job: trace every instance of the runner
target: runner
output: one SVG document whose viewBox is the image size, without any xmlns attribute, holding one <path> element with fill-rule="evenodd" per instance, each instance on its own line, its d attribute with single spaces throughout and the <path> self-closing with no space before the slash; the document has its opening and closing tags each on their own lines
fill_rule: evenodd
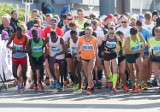
<svg viewBox="0 0 160 112">
<path fill-rule="evenodd" d="M 114 94 L 118 93 L 116 91 L 116 85 L 118 76 L 117 72 L 118 74 L 118 65 L 117 54 L 115 50 L 116 47 L 119 40 L 117 36 L 113 33 L 115 33 L 115 28 L 113 27 L 109 27 L 108 30 L 108 34 L 104 36 L 103 42 L 102 45 L 103 43 L 104 55 L 104 63 L 105 69 L 109 78 L 109 86 L 112 86 L 112 82 L 113 83 L 113 87 L 112 91 L 114 92 Z"/>
<path fill-rule="evenodd" d="M 160 90 L 160 77 L 159 73 L 160 67 L 160 27 L 156 27 L 154 31 L 155 31 L 155 37 L 150 39 L 149 43 L 151 48 L 151 55 L 152 67 L 153 73 L 154 73 L 157 80 L 157 84 Z"/>
<path fill-rule="evenodd" d="M 86 94 L 91 94 L 91 89 L 95 88 L 94 87 L 93 78 L 93 74 L 92 74 L 94 66 L 95 66 L 95 62 L 97 57 L 98 57 L 97 50 L 97 46 L 98 42 L 97 44 L 98 40 L 94 37 L 92 35 L 93 31 L 92 27 L 86 27 L 85 30 L 85 35 L 79 38 L 79 42 L 77 50 L 77 60 L 80 61 L 80 58 L 81 56 L 82 68 L 84 72 L 84 74 L 87 79 L 88 86 L 86 92 Z M 81 52 L 80 54 L 79 56 L 79 52 Z"/>
<path fill-rule="evenodd" d="M 137 78 L 137 88 L 138 92 L 142 92 L 141 82 L 142 78 L 143 70 L 143 61 L 142 56 L 146 43 L 144 39 L 140 33 L 137 32 L 139 31 L 135 28 L 131 28 L 130 32 L 130 36 L 126 39 L 125 43 L 125 47 L 126 59 L 129 70 L 130 76 L 130 78 L 132 82 L 132 92 L 136 92 L 136 86 L 134 74 L 134 70 L 133 68 L 135 63 L 136 68 L 136 72 L 138 77 Z"/>
<path fill-rule="evenodd" d="M 125 75 L 126 67 L 126 61 L 124 48 L 125 42 L 125 40 L 123 32 L 119 31 L 116 33 L 117 37 L 118 35 L 120 40 L 118 44 L 117 43 L 116 51 L 118 54 L 118 59 L 119 73 L 120 77 L 122 81 L 122 83 L 123 85 L 122 84 L 123 89 L 125 92 L 129 92 L 129 90 L 127 86 L 126 85 L 126 73 Z"/>
<path fill-rule="evenodd" d="M 50 82 L 51 84 L 49 85 L 53 87 L 52 88 L 56 87 L 56 89 L 61 89 L 63 84 L 64 68 L 64 60 L 66 51 L 66 47 L 62 38 L 58 36 L 57 36 L 56 32 L 52 31 L 51 32 L 49 36 L 49 37 L 46 38 L 46 43 L 49 43 L 50 47 L 49 50 L 50 52 L 48 61 L 49 63 L 49 68 L 52 75 L 51 80 L 50 78 L 51 82 Z M 60 85 L 59 79 L 61 75 L 61 81 L 62 81 Z M 53 77 L 55 79 L 53 80 Z M 54 81 L 55 81 L 56 82 L 52 82 Z"/>
<path fill-rule="evenodd" d="M 28 44 L 29 51 L 29 55 L 31 68 L 33 73 L 34 85 L 34 90 L 37 91 L 38 89 L 37 80 L 37 76 L 39 76 L 38 79 L 39 87 L 42 89 L 40 90 L 44 90 L 44 88 L 42 84 L 43 77 L 44 73 L 44 69 L 43 64 L 45 59 L 44 58 L 44 50 L 45 44 L 43 39 L 38 36 L 38 31 L 34 29 L 32 31 L 32 39 L 29 40 L 29 46 Z M 38 69 L 39 75 L 37 72 Z"/>
<path fill-rule="evenodd" d="M 144 69 L 143 72 L 144 88 L 144 90 L 147 90 L 148 89 L 148 85 L 151 86 L 150 81 L 151 76 L 152 72 L 151 64 L 150 59 L 149 53 L 149 49 L 147 46 L 144 50 L 143 59 L 144 60 L 143 63 L 144 68 L 142 69 Z M 139 32 L 139 34 L 140 32 L 147 43 L 148 43 L 150 38 L 150 34 L 148 30 L 144 28 L 142 28 L 142 21 L 138 20 L 136 23 L 137 28 Z"/>
<path fill-rule="evenodd" d="M 77 52 L 78 41 L 78 37 L 77 32 L 73 30 L 73 31 L 70 32 L 71 37 L 69 39 L 68 37 L 67 45 L 69 49 L 68 49 L 69 51 L 67 55 L 67 61 L 68 73 L 72 75 L 71 76 L 73 79 L 73 81 L 75 85 L 73 86 L 73 90 L 79 90 L 81 91 L 80 87 L 81 89 L 81 62 L 78 62 L 77 59 L 77 54 L 76 50 Z"/>
<path fill-rule="evenodd" d="M 28 48 L 27 47 L 28 41 L 27 36 L 22 34 L 22 29 L 23 28 L 19 27 L 18 26 L 17 31 L 16 33 L 12 35 L 7 44 L 6 47 L 10 49 L 11 51 L 12 49 L 12 69 L 14 78 L 18 81 L 18 89 L 24 89 L 26 85 L 26 81 L 27 79 L 26 75 L 27 67 L 27 60 L 26 53 L 28 52 Z M 22 66 L 22 71 L 23 83 L 21 82 L 19 82 L 20 77 L 17 76 L 17 72 L 19 64 L 20 65 Z M 9 46 L 13 41 L 13 47 Z"/>
</svg>

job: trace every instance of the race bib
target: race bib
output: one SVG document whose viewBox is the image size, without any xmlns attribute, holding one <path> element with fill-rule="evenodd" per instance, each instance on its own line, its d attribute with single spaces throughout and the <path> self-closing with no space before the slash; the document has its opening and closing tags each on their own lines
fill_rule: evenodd
<svg viewBox="0 0 160 112">
<path fill-rule="evenodd" d="M 32 48 L 33 52 L 42 52 L 42 46 L 35 46 Z"/>
<path fill-rule="evenodd" d="M 94 48 L 92 47 L 94 46 L 90 45 L 83 44 L 82 47 L 83 49 L 88 50 L 92 50 Z"/>
</svg>

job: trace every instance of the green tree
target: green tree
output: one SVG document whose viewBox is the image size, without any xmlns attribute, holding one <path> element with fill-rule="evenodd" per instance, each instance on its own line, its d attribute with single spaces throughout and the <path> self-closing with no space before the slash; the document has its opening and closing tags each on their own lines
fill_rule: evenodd
<svg viewBox="0 0 160 112">
<path fill-rule="evenodd" d="M 0 17 L 1 17 L 6 14 L 9 14 L 10 16 L 11 11 L 16 8 L 12 7 L 14 6 L 6 3 L 3 4 L 0 4 Z M 23 22 L 25 17 L 24 16 L 25 11 L 24 8 L 20 8 L 18 9 L 17 9 L 19 14 L 19 18 L 18 19 L 20 23 Z M 1 20 L 0 22 L 1 24 Z"/>
</svg>

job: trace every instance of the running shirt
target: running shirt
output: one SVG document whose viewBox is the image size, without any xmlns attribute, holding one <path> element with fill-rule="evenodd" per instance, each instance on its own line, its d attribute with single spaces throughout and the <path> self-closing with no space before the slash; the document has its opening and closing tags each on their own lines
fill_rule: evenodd
<svg viewBox="0 0 160 112">
<path fill-rule="evenodd" d="M 78 39 L 80 40 L 78 40 L 81 47 L 80 49 L 81 51 L 80 55 L 82 59 L 89 60 L 93 59 L 95 56 L 95 48 L 98 41 L 96 38 L 97 37 L 92 36 L 92 37 L 91 41 L 87 42 L 86 40 L 85 42 L 85 37 L 83 36 Z"/>
<path fill-rule="evenodd" d="M 83 30 L 84 29 L 84 25 L 87 21 L 88 20 L 84 18 L 83 21 L 84 22 L 80 24 L 77 19 L 76 21 L 75 19 L 75 25 L 76 23 L 77 27 Z"/>
<path fill-rule="evenodd" d="M 152 23 L 148 25 L 145 23 L 143 23 L 143 27 L 147 29 L 149 32 L 151 36 L 152 34 L 152 29 L 153 29 L 155 25 L 154 26 L 154 22 L 150 22 Z"/>
<path fill-rule="evenodd" d="M 155 54 L 156 52 L 160 52 L 160 41 L 157 41 L 155 37 L 153 38 L 151 38 L 149 42 L 151 49 L 153 49 L 153 53 Z"/>
<path fill-rule="evenodd" d="M 134 51 L 136 51 L 140 49 L 142 44 L 140 39 L 139 34 L 137 34 L 136 39 L 136 41 L 134 42 L 131 37 L 130 35 L 129 37 L 130 41 L 130 45 L 129 50 Z"/>
<path fill-rule="evenodd" d="M 94 32 L 96 33 L 98 41 L 98 45 L 101 45 L 102 43 L 102 39 L 100 38 L 104 36 L 104 34 L 103 29 L 101 27 L 97 27 L 97 28 Z"/>
<path fill-rule="evenodd" d="M 50 36 L 49 38 L 49 42 L 50 48 L 49 46 L 50 56 L 53 57 L 54 57 L 54 55 L 62 51 L 63 49 L 61 43 L 60 44 L 61 37 L 56 37 L 58 38 L 56 42 L 54 44 L 52 41 Z M 62 54 L 55 57 L 57 59 L 64 59 L 64 54 Z"/>
<path fill-rule="evenodd" d="M 63 36 L 64 42 L 65 42 L 72 36 L 70 34 L 71 30 L 67 31 Z M 77 28 L 76 30 L 77 34 L 78 37 L 81 31 L 82 33 L 82 30 Z"/>
<path fill-rule="evenodd" d="M 13 39 L 13 47 L 15 50 L 24 51 L 22 50 L 26 49 L 26 38 L 28 38 L 24 35 L 23 34 L 21 39 L 18 39 L 16 32 Z M 26 55 L 26 53 L 15 52 L 17 53 L 11 55 L 13 56 L 11 57 L 16 58 L 24 58 Z"/>
<path fill-rule="evenodd" d="M 148 40 L 150 39 L 150 34 L 148 30 L 144 28 L 141 28 L 143 29 L 139 32 L 141 33 L 143 37 L 146 41 L 148 44 Z M 149 48 L 147 47 L 145 47 L 144 52 L 149 52 Z"/>
<path fill-rule="evenodd" d="M 128 28 L 123 28 L 122 26 L 120 27 L 119 28 L 118 26 L 117 31 L 119 31 L 123 32 L 125 38 L 127 38 L 130 34 L 130 32 L 131 26 L 126 27 Z"/>
<path fill-rule="evenodd" d="M 35 58 L 38 58 L 42 56 L 43 54 L 43 43 L 44 45 L 42 38 L 40 38 L 38 43 L 35 43 L 32 38 L 31 43 L 31 56 Z"/>
<path fill-rule="evenodd" d="M 104 44 L 103 43 L 104 47 L 106 47 L 110 49 L 115 49 L 117 45 L 117 39 L 115 35 L 114 38 L 109 38 L 109 35 L 106 35 L 107 37 L 105 41 L 103 42 Z"/>
<path fill-rule="evenodd" d="M 78 39 L 76 43 L 73 42 L 72 38 L 69 39 L 70 47 L 71 48 L 69 48 L 72 56 L 76 56 L 77 54 L 77 53 Z"/>
</svg>

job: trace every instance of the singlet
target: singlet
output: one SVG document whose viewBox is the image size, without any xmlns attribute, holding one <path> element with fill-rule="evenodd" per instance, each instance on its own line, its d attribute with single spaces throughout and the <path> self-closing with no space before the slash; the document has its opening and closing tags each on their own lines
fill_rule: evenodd
<svg viewBox="0 0 160 112">
<path fill-rule="evenodd" d="M 153 53 L 155 54 L 155 53 L 160 51 L 160 41 L 157 41 L 155 37 L 153 38 L 151 38 L 149 42 L 151 49 L 153 49 Z"/>
<path fill-rule="evenodd" d="M 83 23 L 80 24 L 77 19 L 76 21 L 75 19 L 75 25 L 76 23 L 77 27 L 83 30 L 84 29 L 84 25 L 87 21 L 88 20 L 84 18 Z"/>
<path fill-rule="evenodd" d="M 76 50 L 77 52 L 78 40 L 77 41 L 75 44 L 70 36 L 69 41 L 70 44 L 69 47 L 70 45 L 69 49 L 71 53 L 72 56 L 76 56 L 77 54 Z"/>
<path fill-rule="evenodd" d="M 26 38 L 28 38 L 24 35 L 23 34 L 21 39 L 18 39 L 16 32 L 14 35 L 13 42 L 13 48 L 16 50 L 22 51 L 26 49 Z M 17 53 L 13 54 L 12 53 L 12 57 L 17 58 L 24 58 L 26 55 L 26 53 L 15 52 Z"/>
<path fill-rule="evenodd" d="M 31 43 L 31 56 L 35 58 L 38 58 L 42 56 L 43 54 L 43 46 L 44 42 L 43 42 L 42 38 L 40 38 L 38 43 L 35 43 L 32 38 Z"/>
<path fill-rule="evenodd" d="M 133 41 L 130 35 L 129 37 L 130 41 L 130 45 L 129 50 L 134 51 L 136 51 L 140 49 L 142 44 L 138 33 L 136 36 L 136 42 Z"/>
<path fill-rule="evenodd" d="M 107 40 L 103 41 L 103 46 L 108 48 L 111 49 L 115 49 L 117 45 L 117 39 L 115 35 L 114 38 L 109 38 L 109 35 L 106 35 L 106 39 Z"/>
<path fill-rule="evenodd" d="M 85 41 L 85 39 L 83 35 L 82 37 L 80 37 L 78 41 L 79 41 L 79 43 L 81 46 L 80 51 L 81 49 L 81 51 L 80 55 L 82 59 L 90 60 L 94 58 L 95 56 L 95 47 L 98 41 L 96 37 L 92 36 L 91 42 L 90 40 L 89 42 Z"/>
<path fill-rule="evenodd" d="M 61 43 L 60 44 L 61 37 L 56 37 L 58 38 L 56 42 L 54 43 L 52 42 L 51 37 L 49 37 L 49 42 L 50 48 L 49 49 L 51 58 L 52 57 L 57 53 L 61 52 L 63 49 Z M 64 54 L 62 54 L 57 56 L 56 55 L 56 59 L 64 59 Z"/>
</svg>

